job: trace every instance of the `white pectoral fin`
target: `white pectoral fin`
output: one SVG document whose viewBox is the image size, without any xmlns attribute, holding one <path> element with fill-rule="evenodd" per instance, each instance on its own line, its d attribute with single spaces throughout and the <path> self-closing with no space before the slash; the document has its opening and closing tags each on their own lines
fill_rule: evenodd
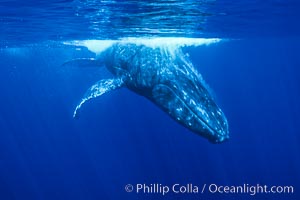
<svg viewBox="0 0 300 200">
<path fill-rule="evenodd" d="M 122 87 L 123 83 L 123 81 L 120 77 L 119 79 L 107 79 L 101 80 L 96 83 L 88 89 L 81 101 L 76 107 L 73 116 L 74 118 L 77 117 L 78 113 L 78 111 L 85 102 L 89 100 L 97 97 L 112 90 Z"/>
<path fill-rule="evenodd" d="M 66 62 L 61 65 L 64 67 L 66 66 L 71 67 L 96 67 L 103 66 L 103 61 L 101 59 L 89 58 L 76 58 L 78 59 L 73 59 Z"/>
</svg>

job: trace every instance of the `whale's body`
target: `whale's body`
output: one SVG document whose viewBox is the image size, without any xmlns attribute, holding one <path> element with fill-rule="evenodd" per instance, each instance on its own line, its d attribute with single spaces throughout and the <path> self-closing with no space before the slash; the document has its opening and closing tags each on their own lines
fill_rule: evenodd
<svg viewBox="0 0 300 200">
<path fill-rule="evenodd" d="M 88 100 L 101 95 L 107 92 L 124 86 L 137 93 L 144 96 L 153 102 L 178 122 L 194 132 L 205 137 L 210 141 L 214 143 L 222 142 L 228 138 L 228 124 L 225 116 L 221 110 L 214 101 L 208 90 L 204 81 L 201 76 L 194 68 L 187 55 L 184 55 L 181 49 L 159 48 L 153 48 L 142 45 L 117 43 L 113 45 L 101 54 L 98 59 L 89 60 L 95 64 L 104 63 L 107 68 L 116 78 L 111 79 L 101 80 L 92 86 L 75 109 L 74 116 L 76 116 L 79 108 Z"/>
</svg>

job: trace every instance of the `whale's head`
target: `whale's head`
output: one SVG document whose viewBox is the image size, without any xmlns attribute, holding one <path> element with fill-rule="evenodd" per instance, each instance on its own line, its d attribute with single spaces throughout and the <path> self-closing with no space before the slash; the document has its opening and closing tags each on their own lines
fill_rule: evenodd
<svg viewBox="0 0 300 200">
<path fill-rule="evenodd" d="M 154 87 L 152 91 L 152 100 L 173 118 L 178 122 L 194 132 L 206 138 L 213 143 L 221 143 L 229 138 L 228 124 L 225 116 L 221 109 L 217 105 L 213 99 L 203 80 L 199 79 L 193 79 L 189 76 L 179 76 L 159 84 Z"/>
</svg>

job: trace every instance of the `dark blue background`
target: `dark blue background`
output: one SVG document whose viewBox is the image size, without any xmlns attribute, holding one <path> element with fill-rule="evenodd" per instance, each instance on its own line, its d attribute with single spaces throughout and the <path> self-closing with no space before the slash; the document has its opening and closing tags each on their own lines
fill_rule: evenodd
<svg viewBox="0 0 300 200">
<path fill-rule="evenodd" d="M 193 133 L 178 124 L 149 101 L 124 88 L 103 96 L 84 105 L 78 120 L 72 118 L 73 111 L 86 89 L 101 78 L 112 77 L 104 68 L 67 68 L 60 65 L 67 60 L 77 57 L 85 57 L 93 55 L 84 49 L 80 51 L 68 46 L 49 48 L 36 46 L 23 48 L 9 48 L 0 50 L 0 89 L 1 93 L 0 104 L 0 199 L 153 199 L 157 198 L 208 199 L 298 199 L 300 183 L 300 139 L 299 133 L 300 105 L 299 48 L 300 41 L 299 37 L 273 38 L 263 37 L 228 41 L 213 45 L 184 49 L 191 54 L 192 61 L 212 89 L 218 103 L 228 118 L 230 129 L 230 141 L 216 145 Z M 169 185 L 176 183 L 198 185 L 215 183 L 220 185 L 265 184 L 270 185 L 293 185 L 296 194 L 244 195 L 191 194 L 162 196 L 158 194 L 150 195 L 126 193 L 123 187 L 129 183 L 159 183 Z"/>
</svg>

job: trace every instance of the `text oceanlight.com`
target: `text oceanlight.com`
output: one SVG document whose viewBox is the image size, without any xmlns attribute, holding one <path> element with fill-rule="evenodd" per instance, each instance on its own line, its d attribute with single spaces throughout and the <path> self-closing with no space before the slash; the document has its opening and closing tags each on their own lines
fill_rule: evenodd
<svg viewBox="0 0 300 200">
<path fill-rule="evenodd" d="M 148 184 L 143 183 L 139 184 L 134 184 L 136 185 L 128 184 L 125 187 L 125 191 L 129 193 L 144 194 L 156 194 L 167 195 L 168 193 L 179 194 L 202 194 L 206 193 L 215 194 L 246 194 L 250 195 L 265 194 L 294 194 L 294 186 L 285 186 L 275 185 L 271 186 L 260 184 L 250 185 L 252 184 L 230 185 L 220 185 L 212 183 L 213 184 L 206 184 L 198 185 L 190 183 L 186 184 L 181 184 L 177 183 L 170 185 L 158 184 L 160 183 Z"/>
</svg>

